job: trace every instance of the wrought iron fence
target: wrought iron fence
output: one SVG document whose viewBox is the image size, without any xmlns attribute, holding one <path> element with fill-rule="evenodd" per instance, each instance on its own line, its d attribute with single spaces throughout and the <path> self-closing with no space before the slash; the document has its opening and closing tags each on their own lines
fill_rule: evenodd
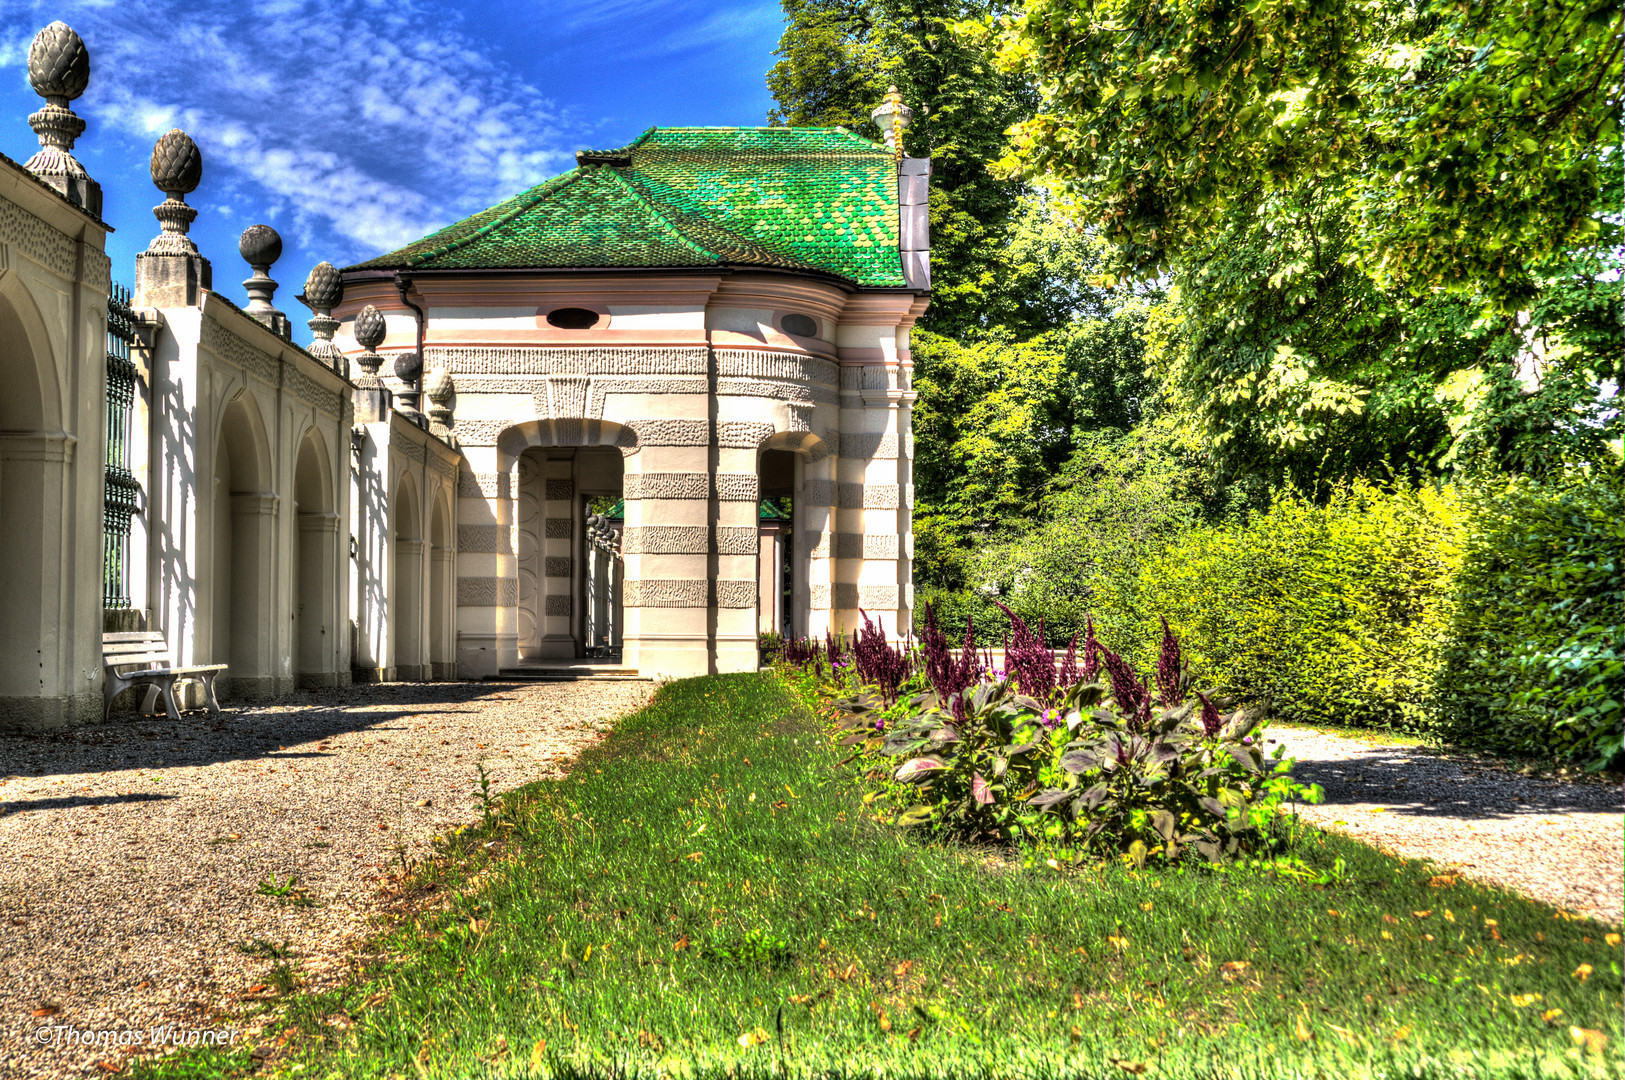
<svg viewBox="0 0 1625 1080">
<path fill-rule="evenodd" d="M 106 439 L 104 497 L 104 576 L 103 603 L 105 609 L 122 609 L 130 606 L 128 554 L 131 517 L 138 508 L 140 489 L 130 467 L 131 416 L 135 393 L 136 368 L 129 355 L 135 338 L 135 323 L 128 289 L 114 282 L 109 299 L 107 321 Z"/>
</svg>

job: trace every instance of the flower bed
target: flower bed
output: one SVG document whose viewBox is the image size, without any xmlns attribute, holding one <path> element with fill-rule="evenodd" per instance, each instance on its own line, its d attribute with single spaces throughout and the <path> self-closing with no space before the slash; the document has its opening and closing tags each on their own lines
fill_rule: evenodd
<svg viewBox="0 0 1625 1080">
<path fill-rule="evenodd" d="M 1011 611 L 1004 670 L 974 648 L 974 629 L 968 620 L 961 649 L 953 651 L 928 604 L 923 642 L 892 644 L 869 618 L 849 641 L 831 634 L 823 641 L 786 641 L 780 666 L 795 673 L 804 693 L 826 702 L 852 762 L 878 783 L 865 802 L 898 826 L 927 828 L 966 839 L 1010 842 L 1053 864 L 1120 856 L 1138 865 L 1193 856 L 1216 864 L 1232 858 L 1277 856 L 1291 841 L 1290 804 L 1320 801 L 1319 788 L 1294 782 L 1283 747 L 1266 756 L 1259 741 L 1262 713 L 1238 709 L 1225 712 L 1210 691 L 1196 690 L 1176 637 L 1165 623 L 1158 669 L 1149 680 L 1096 638 L 1091 622 L 1081 645 L 1075 637 L 1059 662 L 1037 632 Z"/>
</svg>

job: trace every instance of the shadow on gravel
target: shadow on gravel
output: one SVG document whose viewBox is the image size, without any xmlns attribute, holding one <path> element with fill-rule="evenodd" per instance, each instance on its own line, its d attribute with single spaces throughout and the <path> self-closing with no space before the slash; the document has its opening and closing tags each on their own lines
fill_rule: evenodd
<svg viewBox="0 0 1625 1080">
<path fill-rule="evenodd" d="M 128 803 L 152 802 L 176 799 L 176 795 L 152 793 L 131 793 L 127 795 L 74 797 L 70 796 L 8 801 L 0 804 L 0 818 L 31 811 L 78 808 L 90 806 L 101 806 Z"/>
<path fill-rule="evenodd" d="M 1388 746 L 1363 748 L 1352 757 L 1337 757 L 1315 749 L 1311 741 L 1295 743 L 1293 735 L 1282 733 L 1288 756 L 1298 759 L 1292 775 L 1301 782 L 1320 784 L 1325 793 L 1325 805 L 1376 804 L 1395 814 L 1470 819 L 1506 819 L 1520 816 L 1572 812 L 1620 812 L 1625 806 L 1621 790 L 1612 785 L 1556 782 L 1531 779 L 1493 766 L 1444 756 L 1428 751 Z"/>
<path fill-rule="evenodd" d="M 340 705 L 327 696 L 333 691 L 301 691 L 262 705 L 225 707 L 217 718 L 201 712 L 184 714 L 179 724 L 166 718 L 114 717 L 109 722 L 64 731 L 28 734 L 0 734 L 0 778 L 11 776 L 35 778 L 66 774 L 100 774 L 256 760 L 306 760 L 330 755 L 312 751 L 290 751 L 282 748 L 358 732 L 404 731 L 399 722 L 419 716 L 425 707 L 476 702 L 509 693 L 526 684 L 479 683 L 385 684 L 346 692 L 350 699 Z M 44 799 L 30 804 L 0 803 L 1 813 L 48 808 Z M 436 710 L 434 717 L 452 717 L 478 709 Z"/>
</svg>

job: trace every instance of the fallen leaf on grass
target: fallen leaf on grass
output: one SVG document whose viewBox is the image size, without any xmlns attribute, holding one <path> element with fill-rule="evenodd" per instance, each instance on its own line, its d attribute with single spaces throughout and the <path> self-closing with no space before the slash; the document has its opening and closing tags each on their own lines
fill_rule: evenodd
<svg viewBox="0 0 1625 1080">
<path fill-rule="evenodd" d="M 547 1040 L 540 1037 L 533 1046 L 530 1055 L 530 1063 L 533 1070 L 542 1070 L 547 1062 L 546 1056 Z"/>
<path fill-rule="evenodd" d="M 1553 1008 L 1545 1011 L 1542 1015 L 1542 1020 L 1548 1023 L 1551 1023 L 1561 1017 L 1563 1010 L 1560 1008 Z"/>
<path fill-rule="evenodd" d="M 1233 982 L 1243 977 L 1251 964 L 1247 961 L 1231 961 L 1220 965 L 1221 977 L 1228 982 Z"/>
<path fill-rule="evenodd" d="M 57 1015 L 60 1011 L 58 1007 L 52 1006 L 43 1006 L 32 1011 L 32 1016 L 36 1018 L 44 1018 Z"/>
<path fill-rule="evenodd" d="M 1137 1075 L 1146 1073 L 1149 1067 L 1146 1063 L 1124 1059 L 1110 1059 L 1113 1065 L 1126 1072 Z"/>
<path fill-rule="evenodd" d="M 739 1036 L 737 1042 L 742 1048 L 749 1049 L 766 1043 L 769 1037 L 766 1031 L 760 1027 Z"/>
<path fill-rule="evenodd" d="M 1429 879 L 1428 886 L 1439 888 L 1448 887 L 1454 885 L 1459 879 L 1460 875 L 1450 874 L 1436 875 Z"/>
<path fill-rule="evenodd" d="M 1126 950 L 1130 943 L 1127 938 L 1112 935 L 1108 935 L 1107 940 L 1110 944 L 1120 951 Z"/>
<path fill-rule="evenodd" d="M 1302 1015 L 1299 1015 L 1296 1019 L 1294 1033 L 1297 1040 L 1305 1042 L 1313 1041 L 1314 1036 L 1306 1024 Z"/>
<path fill-rule="evenodd" d="M 1581 963 L 1573 973 L 1573 976 L 1578 978 L 1582 981 L 1586 981 L 1593 970 L 1592 965 Z"/>
<path fill-rule="evenodd" d="M 1610 946 L 1619 946 L 1621 943 L 1621 935 L 1614 933 L 1605 934 L 1605 942 Z"/>
<path fill-rule="evenodd" d="M 1608 1040 L 1606 1035 L 1599 1030 L 1582 1028 L 1575 1026 L 1570 1026 L 1569 1033 L 1572 1041 L 1578 1046 L 1584 1046 L 1589 1052 L 1601 1054 Z"/>
<path fill-rule="evenodd" d="M 1425 918 L 1431 916 L 1433 910 L 1429 909 L 1430 910 L 1418 911 L 1413 911 L 1412 913 L 1415 918 Z"/>
<path fill-rule="evenodd" d="M 1516 994 L 1510 997 L 1510 1001 L 1515 1007 L 1522 1008 L 1541 1000 L 1541 995 L 1537 993 Z"/>
<path fill-rule="evenodd" d="M 896 966 L 893 973 L 895 977 L 900 978 L 904 977 L 913 965 L 915 961 L 909 960 L 901 963 Z"/>
<path fill-rule="evenodd" d="M 674 952 L 683 951 L 690 943 L 690 939 L 685 933 L 675 941 L 673 946 Z"/>
</svg>

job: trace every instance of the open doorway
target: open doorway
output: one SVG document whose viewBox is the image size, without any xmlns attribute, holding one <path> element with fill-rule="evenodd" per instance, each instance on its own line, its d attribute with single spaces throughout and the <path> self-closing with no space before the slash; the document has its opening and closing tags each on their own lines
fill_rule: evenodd
<svg viewBox="0 0 1625 1080">
<path fill-rule="evenodd" d="M 775 633 L 788 637 L 796 636 L 794 595 L 797 583 L 791 554 L 793 545 L 793 494 L 801 455 L 789 450 L 767 449 L 761 454 L 759 467 L 760 495 L 758 519 L 759 603 L 758 628 L 761 633 Z"/>
</svg>

